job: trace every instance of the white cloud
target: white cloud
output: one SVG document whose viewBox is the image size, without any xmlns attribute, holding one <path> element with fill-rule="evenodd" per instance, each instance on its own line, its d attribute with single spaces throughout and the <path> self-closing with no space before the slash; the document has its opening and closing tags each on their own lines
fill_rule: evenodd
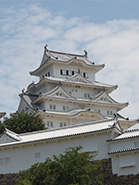
<svg viewBox="0 0 139 185">
<path fill-rule="evenodd" d="M 0 93 L 1 101 L 0 107 L 1 111 L 14 112 L 17 108 L 19 101 L 18 95 L 22 89 L 27 87 L 27 86 L 34 78 L 28 73 L 39 66 L 43 52 L 43 47 L 47 42 L 50 49 L 68 52 L 83 53 L 84 48 L 88 51 L 89 59 L 97 63 L 105 63 L 106 66 L 103 71 L 99 72 L 97 76 L 97 80 L 111 84 L 119 84 L 119 88 L 111 95 L 118 101 L 123 102 L 129 101 L 131 103 L 128 108 L 122 111 L 124 116 L 135 118 L 139 117 L 138 108 L 139 110 L 139 75 L 138 71 L 139 67 L 139 20 L 115 20 L 101 24 L 96 24 L 88 21 L 84 18 L 66 18 L 66 14 L 62 12 L 58 13 L 54 13 L 43 8 L 29 5 L 28 7 L 22 7 L 15 10 L 14 8 L 1 12 L 5 15 L 1 17 L 0 28 L 1 35 L 0 42 L 0 69 L 1 89 Z"/>
</svg>

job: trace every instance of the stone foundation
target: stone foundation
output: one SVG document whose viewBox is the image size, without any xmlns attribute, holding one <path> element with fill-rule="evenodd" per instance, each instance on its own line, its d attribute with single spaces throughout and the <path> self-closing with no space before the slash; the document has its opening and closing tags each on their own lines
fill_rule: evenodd
<svg viewBox="0 0 139 185">
<path fill-rule="evenodd" d="M 101 173 L 104 179 L 103 180 L 103 184 L 106 185 L 139 185 L 139 174 L 135 175 L 121 176 L 113 175 L 112 172 L 111 159 L 105 159 L 107 160 L 102 160 L 102 166 L 100 170 Z"/>
<path fill-rule="evenodd" d="M 121 176 L 114 175 L 112 174 L 111 161 L 110 159 L 105 159 L 107 160 L 102 160 L 102 166 L 100 170 L 100 172 L 103 178 L 103 185 L 139 185 L 139 174 L 135 175 Z M 1 174 L 0 177 L 0 185 L 15 185 L 16 180 L 19 178 L 19 174 L 7 174 L 5 175 Z"/>
</svg>

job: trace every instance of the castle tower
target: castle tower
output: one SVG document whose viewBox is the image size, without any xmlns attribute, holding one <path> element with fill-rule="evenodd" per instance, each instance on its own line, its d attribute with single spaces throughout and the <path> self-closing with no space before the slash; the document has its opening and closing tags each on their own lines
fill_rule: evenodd
<svg viewBox="0 0 139 185">
<path fill-rule="evenodd" d="M 47 128 L 56 127 L 62 127 L 70 125 L 76 125 L 76 124 L 102 120 L 109 119 L 116 117 L 119 121 L 124 129 L 133 125 L 137 122 L 135 121 L 128 120 L 119 115 L 119 111 L 126 107 L 129 103 L 120 103 L 114 100 L 109 94 L 116 89 L 118 85 L 111 85 L 103 83 L 96 81 L 95 76 L 97 72 L 104 68 L 104 64 L 98 65 L 90 61 L 87 56 L 87 52 L 85 51 L 84 55 L 73 54 L 53 51 L 47 49 L 47 46 L 45 46 L 42 60 L 40 66 L 29 74 L 39 77 L 39 81 L 36 83 L 32 83 L 28 86 L 26 91 L 20 94 L 21 100 L 18 109 L 18 113 L 23 111 L 28 113 L 35 112 L 41 115 L 45 122 Z"/>
</svg>

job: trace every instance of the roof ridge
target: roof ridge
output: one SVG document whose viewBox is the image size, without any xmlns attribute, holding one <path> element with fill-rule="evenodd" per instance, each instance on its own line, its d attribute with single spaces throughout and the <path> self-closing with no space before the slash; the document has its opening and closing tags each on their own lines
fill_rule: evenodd
<svg viewBox="0 0 139 185">
<path fill-rule="evenodd" d="M 139 129 L 133 129 L 129 130 L 125 130 L 124 133 L 133 132 L 139 131 Z"/>
<path fill-rule="evenodd" d="M 110 154 L 114 154 L 118 153 L 131 151 L 136 150 L 134 151 L 139 150 L 139 147 L 132 147 L 130 148 L 124 149 L 112 151 L 107 153 Z"/>
<path fill-rule="evenodd" d="M 46 52 L 50 52 L 60 54 L 68 55 L 72 56 L 76 56 L 85 57 L 85 55 L 77 54 L 69 53 L 57 51 L 49 50 L 47 48 Z"/>
</svg>

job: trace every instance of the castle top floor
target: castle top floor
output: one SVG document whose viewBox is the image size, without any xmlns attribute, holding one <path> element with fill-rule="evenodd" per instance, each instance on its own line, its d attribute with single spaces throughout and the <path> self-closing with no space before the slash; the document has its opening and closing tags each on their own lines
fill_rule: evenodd
<svg viewBox="0 0 139 185">
<path fill-rule="evenodd" d="M 40 77 L 41 80 L 44 76 L 50 77 L 48 76 L 50 76 L 58 78 L 67 78 L 77 73 L 79 73 L 84 77 L 91 81 L 95 81 L 95 73 L 102 69 L 104 66 L 104 64 L 98 65 L 97 65 L 93 62 L 90 61 L 87 56 L 87 52 L 85 51 L 84 55 L 73 54 L 60 52 L 52 51 L 47 49 L 47 46 L 44 47 L 44 52 L 42 60 L 40 66 L 35 70 L 29 73 L 32 75 Z"/>
</svg>

